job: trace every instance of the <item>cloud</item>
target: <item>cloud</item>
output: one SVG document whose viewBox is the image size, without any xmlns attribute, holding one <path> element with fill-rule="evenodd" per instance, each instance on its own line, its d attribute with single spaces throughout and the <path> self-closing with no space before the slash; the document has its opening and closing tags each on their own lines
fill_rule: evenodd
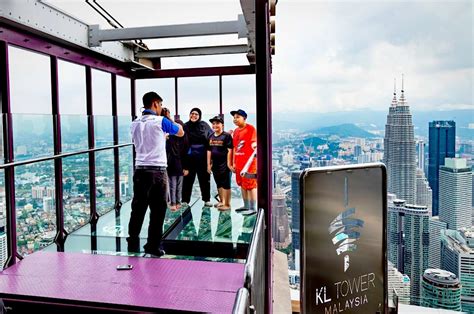
<svg viewBox="0 0 474 314">
<path fill-rule="evenodd" d="M 472 56 L 472 2 L 420 2 L 412 3 L 388 1 L 382 3 L 370 2 L 285 2 L 281 1 L 277 15 L 280 19 L 277 25 L 285 25 L 277 30 L 277 54 L 274 59 L 273 105 L 276 112 L 283 111 L 291 102 L 295 111 L 319 111 L 326 112 L 364 109 L 386 110 L 392 100 L 393 78 L 397 77 L 399 90 L 401 73 L 405 73 L 405 90 L 411 107 L 415 109 L 428 110 L 434 107 L 448 109 L 473 108 L 473 84 L 474 70 Z"/>
</svg>

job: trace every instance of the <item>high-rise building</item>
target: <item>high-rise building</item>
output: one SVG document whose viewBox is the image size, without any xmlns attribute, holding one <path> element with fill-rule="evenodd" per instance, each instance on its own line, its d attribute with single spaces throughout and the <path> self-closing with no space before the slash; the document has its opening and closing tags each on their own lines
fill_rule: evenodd
<svg viewBox="0 0 474 314">
<path fill-rule="evenodd" d="M 425 143 L 423 140 L 419 140 L 416 142 L 417 160 L 417 168 L 423 170 L 424 172 L 425 168 Z"/>
<path fill-rule="evenodd" d="M 384 162 L 387 167 L 388 191 L 395 194 L 399 199 L 403 199 L 409 204 L 415 204 L 416 200 L 416 156 L 414 134 L 414 128 L 410 111 L 404 95 L 403 84 L 402 85 L 401 95 L 398 101 L 397 101 L 395 92 L 387 117 L 387 121 L 385 129 L 384 146 Z"/>
<path fill-rule="evenodd" d="M 44 197 L 43 200 L 43 210 L 46 212 L 54 212 L 55 210 L 55 202 L 53 198 L 51 197 Z"/>
<path fill-rule="evenodd" d="M 462 311 L 469 313 L 474 313 L 474 238 L 474 228 L 471 228 L 458 231 L 454 230 L 441 230 L 441 268 L 455 274 L 459 279 L 461 283 L 461 303 Z"/>
<path fill-rule="evenodd" d="M 422 169 L 418 168 L 416 170 L 416 204 L 419 205 L 426 206 L 430 215 L 432 214 L 432 191 Z"/>
<path fill-rule="evenodd" d="M 433 192 L 433 199 L 432 204 L 433 212 L 433 216 L 438 216 L 439 212 L 439 170 L 440 166 L 444 165 L 445 159 L 447 157 L 455 157 L 455 129 L 456 125 L 454 121 L 433 121 L 429 123 L 429 140 L 428 173 L 428 180 Z"/>
<path fill-rule="evenodd" d="M 6 223 L 5 218 L 0 218 L 0 270 L 3 270 L 3 268 L 8 257 L 7 247 L 6 228 Z"/>
<path fill-rule="evenodd" d="M 388 265 L 388 272 L 387 276 L 388 280 L 388 292 L 389 300 L 393 300 L 396 294 L 399 303 L 410 304 L 410 279 L 408 276 L 401 273 L 394 267 L 393 262 L 392 264 L 389 260 Z"/>
<path fill-rule="evenodd" d="M 439 174 L 439 214 L 440 220 L 447 223 L 447 228 L 454 230 L 471 227 L 472 223 L 472 174 L 471 170 L 466 163 L 466 159 L 456 158 L 446 158 L 443 166 L 440 167 Z"/>
<path fill-rule="evenodd" d="M 299 270 L 299 265 L 298 265 L 296 257 L 299 256 L 300 244 L 300 183 L 299 178 L 301 173 L 300 171 L 296 171 L 291 174 L 292 202 L 292 239 L 294 258 L 294 265 L 293 269 Z"/>
<path fill-rule="evenodd" d="M 423 273 L 422 288 L 422 293 L 421 306 L 440 309 L 446 309 L 456 311 L 461 311 L 461 287 L 459 279 L 451 272 L 445 270 L 429 268 Z"/>
<path fill-rule="evenodd" d="M 32 198 L 35 199 L 42 199 L 45 195 L 45 187 L 41 186 L 32 186 L 31 188 Z"/>
<path fill-rule="evenodd" d="M 393 199 L 393 195 L 389 195 L 388 212 L 388 258 L 400 272 L 409 276 L 411 280 L 411 296 L 417 301 L 421 292 L 421 278 L 424 270 L 428 268 L 429 236 L 429 216 L 427 208 L 424 206 L 411 205 L 402 200 Z"/>
<path fill-rule="evenodd" d="M 285 194 L 281 192 L 282 191 L 278 188 L 274 192 L 272 199 L 272 235 L 275 245 L 277 249 L 286 248 L 289 244 L 290 237 L 289 234 L 289 222 L 288 215 L 286 207 L 286 199 Z"/>
<path fill-rule="evenodd" d="M 435 217 L 430 217 L 429 226 L 429 235 L 430 239 L 429 244 L 429 256 L 428 267 L 433 268 L 441 268 L 441 230 L 447 229 L 447 225 L 446 222 L 440 221 L 438 216 L 433 216 Z"/>
<path fill-rule="evenodd" d="M 359 145 L 355 145 L 354 148 L 354 157 L 356 157 L 356 158 L 362 154 L 362 147 Z"/>
</svg>

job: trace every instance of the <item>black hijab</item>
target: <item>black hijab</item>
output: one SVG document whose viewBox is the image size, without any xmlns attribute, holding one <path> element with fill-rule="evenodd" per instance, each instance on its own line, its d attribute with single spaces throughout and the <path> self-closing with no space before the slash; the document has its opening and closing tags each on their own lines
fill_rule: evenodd
<svg viewBox="0 0 474 314">
<path fill-rule="evenodd" d="M 194 122 L 190 120 L 185 123 L 185 131 L 188 137 L 189 143 L 190 145 L 194 145 L 199 144 L 206 145 L 209 137 L 212 132 L 211 128 L 205 121 L 201 121 L 202 115 L 202 111 L 198 108 L 192 108 L 190 113 L 194 111 L 198 112 L 199 116 L 198 120 Z"/>
</svg>

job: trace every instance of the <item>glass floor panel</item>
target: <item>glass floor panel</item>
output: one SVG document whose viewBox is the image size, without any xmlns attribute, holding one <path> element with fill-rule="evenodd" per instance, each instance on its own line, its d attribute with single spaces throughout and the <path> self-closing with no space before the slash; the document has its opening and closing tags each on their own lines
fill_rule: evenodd
<svg viewBox="0 0 474 314">
<path fill-rule="evenodd" d="M 244 263 L 245 259 L 252 236 L 257 215 L 244 215 L 236 213 L 234 209 L 227 211 L 220 211 L 214 207 L 203 207 L 204 203 L 200 200 L 194 200 L 190 208 L 172 212 L 168 209 L 165 217 L 163 245 L 167 253 L 163 258 Z M 91 225 L 89 224 L 68 235 L 65 244 L 65 252 L 80 252 L 82 253 L 148 257 L 144 253 L 132 254 L 127 252 L 128 223 L 130 218 L 131 206 L 131 200 L 122 206 L 119 217 L 115 217 L 115 212 L 111 211 L 99 218 L 95 234 L 91 232 Z M 140 235 L 140 248 L 146 243 L 149 216 L 147 213 Z M 231 200 L 232 208 L 238 208 L 242 202 L 240 198 Z M 56 251 L 58 247 L 54 244 L 45 248 L 46 251 Z"/>
</svg>

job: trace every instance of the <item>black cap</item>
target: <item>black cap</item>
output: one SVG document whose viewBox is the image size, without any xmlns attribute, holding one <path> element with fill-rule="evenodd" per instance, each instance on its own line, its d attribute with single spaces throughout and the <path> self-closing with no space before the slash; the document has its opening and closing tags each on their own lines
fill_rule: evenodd
<svg viewBox="0 0 474 314">
<path fill-rule="evenodd" d="M 236 113 L 237 114 L 245 118 L 245 119 L 247 118 L 247 114 L 244 110 L 240 109 L 236 110 L 238 111 L 231 111 L 230 113 L 233 117 Z"/>
<path fill-rule="evenodd" d="M 215 116 L 209 120 L 211 123 L 215 122 L 219 122 L 223 124 L 224 124 L 224 122 L 222 118 L 222 116 L 221 118 L 218 114 L 217 116 Z"/>
</svg>

